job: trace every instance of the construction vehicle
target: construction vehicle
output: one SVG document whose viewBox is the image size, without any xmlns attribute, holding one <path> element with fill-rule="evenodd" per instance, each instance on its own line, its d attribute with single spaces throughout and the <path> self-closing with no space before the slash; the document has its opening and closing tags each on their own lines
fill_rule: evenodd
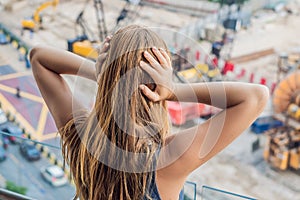
<svg viewBox="0 0 300 200">
<path fill-rule="evenodd" d="M 96 13 L 98 32 L 98 38 L 95 38 L 93 33 L 84 19 L 84 12 L 86 7 L 90 0 L 87 0 L 82 10 L 77 17 L 76 21 L 76 25 L 81 27 L 81 34 L 74 39 L 70 39 L 67 41 L 68 45 L 68 50 L 81 56 L 94 60 L 98 57 L 97 48 L 105 38 L 108 33 L 105 21 L 104 11 L 103 7 L 102 0 L 93 0 Z M 120 26 L 124 26 L 129 22 L 136 18 L 138 9 L 136 8 L 141 6 L 141 0 L 128 0 L 124 7 L 121 11 L 120 15 L 117 20 L 116 25 L 111 32 L 115 32 Z"/>
<path fill-rule="evenodd" d="M 97 49 L 101 42 L 99 41 L 103 41 L 107 35 L 107 30 L 104 15 L 103 5 L 101 0 L 94 0 L 93 2 L 96 13 L 98 32 L 98 38 L 95 38 L 93 33 L 92 31 L 87 24 L 84 18 L 84 13 L 87 6 L 89 2 L 89 0 L 87 0 L 82 10 L 79 14 L 76 19 L 76 25 L 81 27 L 81 34 L 74 39 L 70 39 L 67 41 L 68 45 L 68 51 L 70 51 L 81 56 L 91 59 L 96 60 L 97 56 L 98 56 Z"/>
<path fill-rule="evenodd" d="M 49 1 L 42 4 L 36 9 L 32 17 L 31 17 L 27 19 L 23 19 L 21 22 L 22 28 L 23 30 L 27 30 L 36 31 L 42 28 L 42 18 L 40 15 L 41 12 L 45 9 L 51 6 L 52 6 L 55 11 L 57 4 L 58 6 L 59 0 L 51 0 L 53 1 Z"/>
<path fill-rule="evenodd" d="M 188 82 L 193 83 L 205 81 L 219 80 L 221 74 L 218 68 L 216 67 L 210 66 L 207 64 L 203 64 L 199 63 L 194 67 L 179 71 L 178 70 L 178 75 L 184 77 Z"/>
<path fill-rule="evenodd" d="M 290 168 L 292 168 L 296 170 L 300 169 L 300 70 L 296 70 L 296 71 L 290 74 L 284 79 L 279 83 L 274 92 L 273 97 L 273 104 L 275 112 L 274 117 L 284 123 L 283 127 L 272 129 L 266 132 L 267 138 L 267 143 L 264 152 L 264 159 L 270 163 L 274 167 L 283 170 Z"/>
</svg>

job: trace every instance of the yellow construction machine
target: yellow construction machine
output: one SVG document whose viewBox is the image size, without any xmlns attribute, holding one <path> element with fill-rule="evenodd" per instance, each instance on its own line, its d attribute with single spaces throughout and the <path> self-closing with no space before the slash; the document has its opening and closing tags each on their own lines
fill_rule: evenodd
<svg viewBox="0 0 300 200">
<path fill-rule="evenodd" d="M 104 40 L 108 33 L 105 21 L 103 5 L 101 0 L 93 0 L 93 2 L 96 14 L 98 34 L 95 38 L 93 33 L 89 27 L 83 16 L 85 11 L 86 7 L 90 0 L 86 0 L 84 7 L 77 17 L 76 20 L 76 26 L 80 27 L 83 32 L 74 39 L 70 39 L 67 41 L 68 45 L 68 50 L 81 56 L 91 59 L 95 60 L 97 58 L 98 54 L 96 50 L 97 46 Z M 117 20 L 115 27 L 109 32 L 115 32 L 119 28 L 127 23 L 131 23 L 137 16 L 137 12 L 142 5 L 142 0 L 126 0 L 126 3 L 124 7 L 121 11 L 120 15 Z"/>
<path fill-rule="evenodd" d="M 274 117 L 283 122 L 284 122 L 285 126 L 283 127 L 272 129 L 266 132 L 267 138 L 267 143 L 264 152 L 264 159 L 270 163 L 276 168 L 283 170 L 290 168 L 296 169 L 296 170 L 300 169 L 300 71 L 299 69 L 294 72 L 290 74 L 284 79 L 279 83 L 274 92 L 273 97 L 273 104 L 275 112 Z"/>
<path fill-rule="evenodd" d="M 41 28 L 42 28 L 42 18 L 40 15 L 41 12 L 45 9 L 51 6 L 55 9 L 59 2 L 59 0 L 51 0 L 53 1 L 49 1 L 42 4 L 36 9 L 32 17 L 31 17 L 27 19 L 23 19 L 21 22 L 22 27 L 23 31 L 24 29 L 28 30 L 35 31 Z"/>
<path fill-rule="evenodd" d="M 209 67 L 209 65 L 207 64 L 199 63 L 194 67 L 182 70 L 177 72 L 178 75 L 183 77 L 186 80 L 191 83 L 201 82 L 204 81 L 219 80 L 220 76 L 220 72 L 218 68 L 216 67 Z"/>
<path fill-rule="evenodd" d="M 76 26 L 80 26 L 82 33 L 74 39 L 70 39 L 67 41 L 68 45 L 68 51 L 70 51 L 81 56 L 95 60 L 97 58 L 98 54 L 96 48 L 100 45 L 100 41 L 104 40 L 107 34 L 107 30 L 105 22 L 104 15 L 103 5 L 101 0 L 94 0 L 94 5 L 96 12 L 98 31 L 98 38 L 94 38 L 94 35 L 84 19 L 83 15 L 88 3 L 89 3 L 89 0 L 87 0 L 82 10 L 79 14 L 76 19 Z"/>
</svg>

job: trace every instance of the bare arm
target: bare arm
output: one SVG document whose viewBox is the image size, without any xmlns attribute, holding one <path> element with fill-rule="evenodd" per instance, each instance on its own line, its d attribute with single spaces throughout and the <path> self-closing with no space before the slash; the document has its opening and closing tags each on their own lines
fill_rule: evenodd
<svg viewBox="0 0 300 200">
<path fill-rule="evenodd" d="M 154 91 L 152 91 L 144 85 L 139 86 L 144 93 L 151 101 L 172 100 L 206 103 L 223 109 L 222 111 L 202 124 L 180 132 L 167 138 L 167 144 L 163 150 L 160 157 L 160 169 L 158 173 L 161 177 L 159 185 L 170 184 L 175 184 L 169 187 L 175 187 L 179 183 L 183 183 L 185 179 L 190 173 L 226 147 L 247 128 L 259 115 L 263 110 L 268 98 L 268 89 L 264 86 L 254 84 L 231 82 L 220 82 L 188 84 L 176 84 L 172 82 L 172 69 L 170 59 L 165 50 L 152 50 L 159 61 L 156 61 L 153 57 L 145 55 L 150 64 L 141 63 L 141 67 L 151 76 L 157 85 Z"/>
<path fill-rule="evenodd" d="M 175 84 L 173 95 L 167 100 L 175 101 L 190 102 L 199 102 L 217 107 L 222 109 L 226 109 L 239 104 L 248 99 L 251 95 L 253 91 L 254 87 L 261 87 L 261 86 L 250 84 L 245 83 L 229 82 L 211 82 L 205 83 L 180 84 Z"/>
<path fill-rule="evenodd" d="M 63 127 L 72 117 L 72 102 L 72 94 L 67 84 L 61 75 L 63 74 L 78 75 L 96 81 L 97 76 L 96 73 L 96 67 L 100 67 L 105 56 L 105 52 L 107 51 L 108 45 L 105 45 L 100 55 L 95 68 L 95 63 L 91 61 L 69 52 L 55 48 L 42 46 L 38 46 L 32 49 L 30 53 L 30 62 L 31 60 L 33 74 L 42 95 L 55 121 L 57 128 Z M 106 42 L 107 41 L 109 42 L 110 37 Z M 104 44 L 108 44 L 107 42 Z"/>
<path fill-rule="evenodd" d="M 175 94 L 188 101 L 194 98 L 190 96 L 195 94 L 199 102 L 207 104 L 224 109 L 222 111 L 202 124 L 183 131 L 180 133 L 167 139 L 171 144 L 166 150 L 167 160 L 179 158 L 175 163 L 184 166 L 181 170 L 186 176 L 192 171 L 197 168 L 226 147 L 246 129 L 250 126 L 263 110 L 266 104 L 268 97 L 268 89 L 264 86 L 254 84 L 231 82 L 215 83 L 209 83 L 186 85 L 182 85 L 177 88 Z M 189 162 L 189 166 L 185 164 Z"/>
<path fill-rule="evenodd" d="M 41 65 L 45 68 L 57 74 L 79 75 L 83 77 L 91 80 L 96 81 L 96 71 L 95 62 L 92 61 L 67 51 L 47 46 L 37 46 L 32 49 L 30 53 L 30 58 L 32 63 L 38 60 Z M 33 70 L 35 69 L 35 65 L 33 63 Z"/>
</svg>

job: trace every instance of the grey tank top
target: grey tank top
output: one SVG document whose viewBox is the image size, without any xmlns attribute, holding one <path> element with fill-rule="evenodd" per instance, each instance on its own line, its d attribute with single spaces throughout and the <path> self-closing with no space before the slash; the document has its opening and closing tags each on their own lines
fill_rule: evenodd
<svg viewBox="0 0 300 200">
<path fill-rule="evenodd" d="M 155 176 L 156 178 L 156 172 L 155 170 L 152 176 L 151 181 L 148 188 L 148 192 L 149 196 L 153 199 L 151 200 L 161 200 L 161 197 L 160 197 L 156 183 Z M 178 200 L 184 200 L 184 190 L 182 189 L 179 195 L 179 196 Z M 155 155 L 155 159 L 157 159 L 160 152 L 160 148 L 159 146 L 158 150 Z M 154 169 L 156 169 L 156 164 L 154 164 Z M 147 197 L 143 198 L 146 199 L 146 198 Z"/>
<path fill-rule="evenodd" d="M 155 173 L 153 173 L 153 177 L 149 187 L 149 193 L 150 197 L 154 200 L 161 200 L 161 198 L 159 194 L 155 180 Z M 178 200 L 184 200 L 184 190 L 182 189 L 179 195 L 179 196 Z"/>
</svg>

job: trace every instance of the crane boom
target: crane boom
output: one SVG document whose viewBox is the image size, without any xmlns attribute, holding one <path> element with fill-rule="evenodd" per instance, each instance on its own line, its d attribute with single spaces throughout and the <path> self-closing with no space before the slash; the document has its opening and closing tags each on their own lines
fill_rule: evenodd
<svg viewBox="0 0 300 200">
<path fill-rule="evenodd" d="M 105 21 L 104 12 L 102 1 L 103 0 L 94 0 L 94 6 L 96 11 L 97 23 L 99 33 L 99 37 L 100 41 L 104 41 L 104 40 L 107 35 L 107 29 Z"/>
<path fill-rule="evenodd" d="M 59 0 L 53 0 L 44 3 L 39 6 L 35 11 L 32 18 L 28 19 L 24 19 L 21 21 L 22 27 L 23 29 L 36 30 L 40 28 L 41 24 L 40 12 L 41 12 L 48 7 L 51 6 L 55 9 L 59 2 Z"/>
<path fill-rule="evenodd" d="M 59 0 L 54 0 L 50 2 L 46 2 L 41 5 L 36 9 L 34 13 L 33 18 L 35 22 L 36 23 L 40 23 L 40 12 L 47 8 L 47 7 L 52 6 L 53 6 L 54 10 L 59 2 Z"/>
</svg>

